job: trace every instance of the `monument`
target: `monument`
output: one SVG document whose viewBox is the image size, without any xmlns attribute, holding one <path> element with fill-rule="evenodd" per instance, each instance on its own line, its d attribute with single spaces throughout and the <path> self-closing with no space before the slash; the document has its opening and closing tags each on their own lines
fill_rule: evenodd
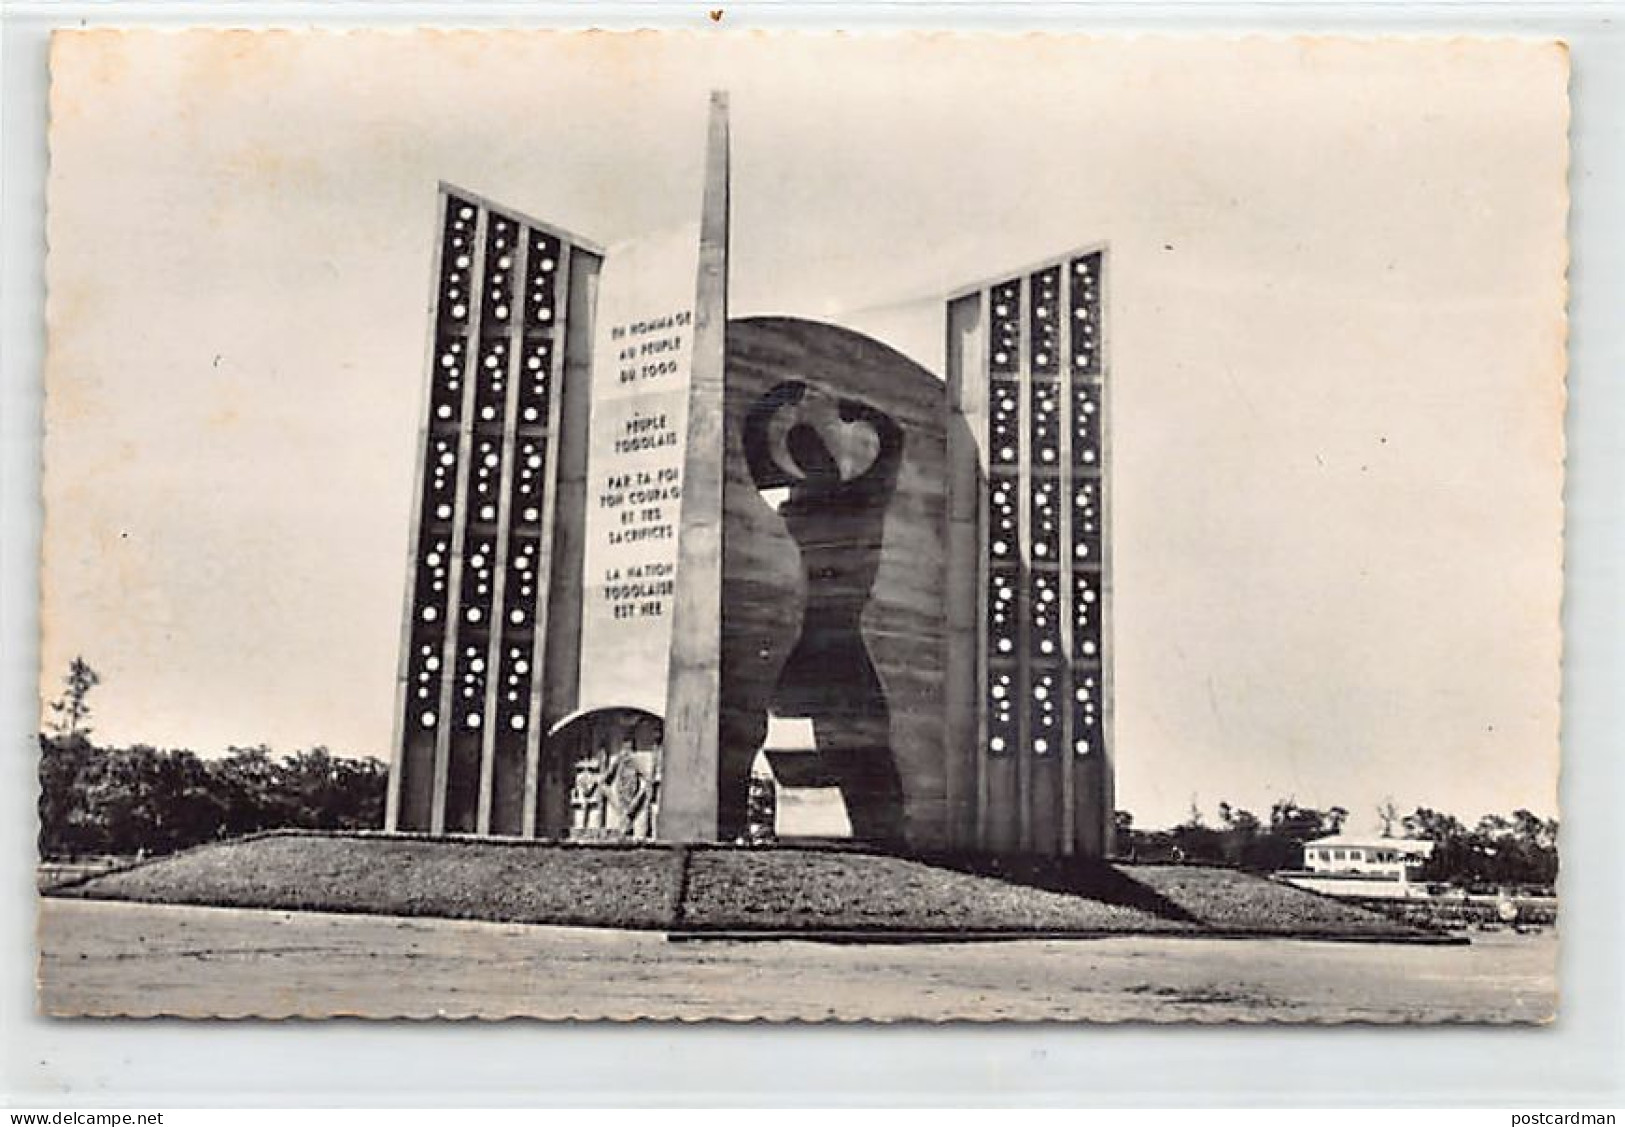
<svg viewBox="0 0 1625 1127">
<path fill-rule="evenodd" d="M 1104 856 L 1112 846 L 1108 367 L 1104 324 L 1107 251 L 1094 247 L 966 288 L 945 300 L 946 370 L 940 378 L 886 345 L 839 326 L 788 317 L 727 318 L 728 130 L 726 95 L 712 95 L 699 223 L 606 248 L 443 183 L 428 370 L 400 664 L 396 743 L 385 827 L 394 831 L 612 840 L 735 841 L 745 835 L 751 772 L 763 756 L 781 787 L 825 786 L 840 794 L 855 839 L 910 852 Z"/>
</svg>

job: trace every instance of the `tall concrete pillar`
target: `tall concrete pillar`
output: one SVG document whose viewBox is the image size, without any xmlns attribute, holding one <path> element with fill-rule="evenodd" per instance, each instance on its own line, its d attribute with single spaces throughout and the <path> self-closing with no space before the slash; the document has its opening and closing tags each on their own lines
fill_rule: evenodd
<svg viewBox="0 0 1625 1127">
<path fill-rule="evenodd" d="M 560 382 L 578 381 L 585 343 L 579 330 L 591 329 L 577 294 L 590 285 L 602 253 L 577 237 L 450 185 L 440 185 L 422 427 L 418 433 L 417 504 L 411 527 L 397 691 L 395 752 L 387 796 L 386 829 L 418 832 L 531 833 L 535 828 L 535 777 L 543 735 L 543 669 L 550 663 L 549 624 L 567 624 L 576 607 L 547 600 L 555 550 L 555 511 L 562 503 L 559 482 Z"/>
<path fill-rule="evenodd" d="M 961 840 L 985 852 L 1098 857 L 1111 852 L 1113 827 L 1110 464 L 1105 310 L 1106 248 L 1094 247 L 955 294 L 948 300 L 947 384 L 954 474 L 950 480 L 949 529 L 950 651 L 945 658 L 951 757 L 958 757 L 974 733 L 972 766 L 949 758 L 959 777 L 955 794 L 975 794 L 974 819 L 962 801 Z"/>
<path fill-rule="evenodd" d="M 724 428 L 724 371 L 726 348 L 729 187 L 728 103 L 725 92 L 711 93 L 694 322 L 693 352 L 669 668 L 658 836 L 670 841 L 714 841 L 718 832 L 718 808 L 723 534 Z"/>
</svg>

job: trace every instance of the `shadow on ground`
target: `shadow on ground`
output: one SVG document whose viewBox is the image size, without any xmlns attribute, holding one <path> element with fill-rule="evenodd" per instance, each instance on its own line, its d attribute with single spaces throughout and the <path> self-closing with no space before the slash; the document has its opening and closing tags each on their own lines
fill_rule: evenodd
<svg viewBox="0 0 1625 1127">
<path fill-rule="evenodd" d="M 1165 920 L 1199 925 L 1198 917 L 1149 886 L 1134 879 L 1117 866 L 1101 860 L 1073 858 L 1054 858 L 954 857 L 935 855 L 919 859 L 933 866 L 1053 893 L 1082 897 L 1147 913 Z"/>
</svg>

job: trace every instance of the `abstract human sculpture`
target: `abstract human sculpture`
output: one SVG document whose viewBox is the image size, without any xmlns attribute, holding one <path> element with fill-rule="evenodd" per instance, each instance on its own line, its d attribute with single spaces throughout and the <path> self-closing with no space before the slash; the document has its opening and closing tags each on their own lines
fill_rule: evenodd
<svg viewBox="0 0 1625 1127">
<path fill-rule="evenodd" d="M 893 419 L 864 402 L 813 391 L 798 380 L 776 385 L 751 408 L 744 421 L 743 446 L 754 483 L 763 492 L 788 488 L 788 497 L 777 509 L 799 549 L 806 579 L 806 600 L 800 632 L 768 704 L 775 717 L 811 720 L 820 764 L 841 789 L 854 838 L 878 843 L 897 842 L 902 836 L 903 795 L 891 742 L 887 699 L 862 635 L 860 619 L 878 573 L 887 509 L 895 489 L 904 446 L 904 431 Z M 776 421 L 782 424 L 782 446 L 774 442 Z"/>
</svg>

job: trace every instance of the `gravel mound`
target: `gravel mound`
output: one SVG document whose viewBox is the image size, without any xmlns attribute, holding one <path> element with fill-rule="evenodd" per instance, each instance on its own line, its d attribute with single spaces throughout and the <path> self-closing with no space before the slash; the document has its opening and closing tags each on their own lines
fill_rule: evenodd
<svg viewBox="0 0 1625 1127">
<path fill-rule="evenodd" d="M 767 933 L 923 936 L 1022 934 L 1175 934 L 1417 940 L 1431 935 L 1352 905 L 1237 871 L 1189 866 L 1136 866 L 1081 863 L 1024 874 L 947 859 L 921 860 L 843 848 L 593 845 L 376 834 L 326 834 L 292 830 L 214 844 L 59 886 L 46 895 L 192 905 L 340 912 L 713 933 Z"/>
</svg>

